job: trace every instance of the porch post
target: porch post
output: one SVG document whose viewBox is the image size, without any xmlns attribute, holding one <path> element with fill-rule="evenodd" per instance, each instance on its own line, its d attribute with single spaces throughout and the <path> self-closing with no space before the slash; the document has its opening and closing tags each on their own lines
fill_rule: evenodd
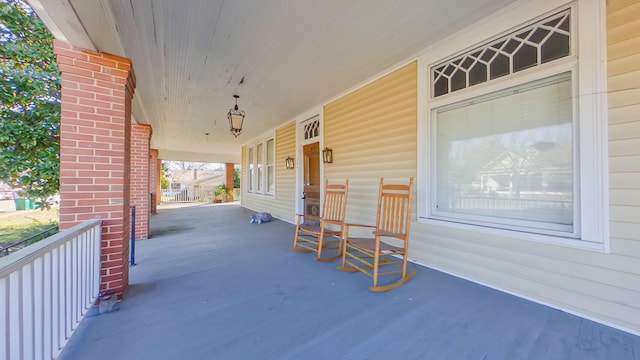
<svg viewBox="0 0 640 360">
<path fill-rule="evenodd" d="M 234 164 L 232 163 L 226 163 L 226 183 L 227 189 L 231 188 L 232 190 L 234 186 Z M 232 202 L 234 201 L 233 192 L 226 191 L 228 192 L 227 197 L 227 202 Z"/>
<path fill-rule="evenodd" d="M 152 195 L 151 206 L 150 210 L 151 214 L 157 214 L 157 206 L 159 202 L 161 194 L 160 183 L 160 176 L 161 166 L 160 161 L 158 158 L 159 151 L 156 149 L 150 149 L 150 170 L 149 175 L 150 179 L 149 183 L 150 189 Z"/>
<path fill-rule="evenodd" d="M 60 144 L 60 229 L 67 229 L 87 219 L 102 218 L 101 290 L 114 289 L 120 298 L 128 287 L 130 227 L 130 156 L 131 102 L 135 87 L 135 77 L 131 61 L 126 58 L 74 48 L 69 44 L 56 39 L 54 47 L 62 77 Z"/>
<path fill-rule="evenodd" d="M 133 124 L 131 130 L 131 165 L 130 180 L 131 190 L 130 197 L 131 206 L 136 206 L 135 225 L 135 240 L 147 239 L 149 231 L 149 221 L 151 189 L 150 184 L 150 141 L 152 134 L 152 126 L 144 124 Z"/>
</svg>

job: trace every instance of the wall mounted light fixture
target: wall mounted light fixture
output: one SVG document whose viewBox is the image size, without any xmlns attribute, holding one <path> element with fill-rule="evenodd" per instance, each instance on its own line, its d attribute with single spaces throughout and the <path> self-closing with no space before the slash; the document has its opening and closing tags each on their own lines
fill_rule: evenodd
<svg viewBox="0 0 640 360">
<path fill-rule="evenodd" d="M 294 158 L 293 158 L 289 156 L 285 159 L 285 163 L 286 169 L 294 169 Z"/>
<path fill-rule="evenodd" d="M 331 149 L 327 147 L 326 146 L 324 150 L 322 150 L 323 160 L 324 163 L 331 163 L 333 162 L 333 158 L 332 149 Z"/>
</svg>

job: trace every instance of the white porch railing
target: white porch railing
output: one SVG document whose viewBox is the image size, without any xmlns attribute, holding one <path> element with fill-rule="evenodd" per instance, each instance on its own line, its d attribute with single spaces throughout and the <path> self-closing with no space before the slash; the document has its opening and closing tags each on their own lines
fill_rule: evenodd
<svg viewBox="0 0 640 360">
<path fill-rule="evenodd" d="M 81 320 L 97 299 L 100 284 L 101 220 L 91 220 L 59 233 L 0 259 L 0 359 L 55 359 Z"/>
<path fill-rule="evenodd" d="M 214 186 L 189 186 L 179 190 L 172 190 L 162 189 L 162 203 L 168 204 L 171 203 L 192 203 L 213 201 L 215 197 L 216 187 Z"/>
</svg>

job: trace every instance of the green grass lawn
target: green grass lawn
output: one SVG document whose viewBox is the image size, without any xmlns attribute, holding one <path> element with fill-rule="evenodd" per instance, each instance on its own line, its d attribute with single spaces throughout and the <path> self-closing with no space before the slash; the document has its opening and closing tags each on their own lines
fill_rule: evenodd
<svg viewBox="0 0 640 360">
<path fill-rule="evenodd" d="M 17 242 L 43 232 L 53 227 L 57 226 L 57 223 L 43 224 L 33 223 L 35 224 L 26 224 L 10 226 L 4 227 L 0 226 L 0 243 L 13 242 Z M 52 235 L 51 233 L 48 235 Z"/>
<path fill-rule="evenodd" d="M 17 242 L 44 231 L 58 225 L 59 216 L 57 208 L 46 210 L 32 210 L 18 211 L 8 214 L 3 214 L 0 218 L 0 248 L 4 243 L 11 242 Z M 55 233 L 53 231 L 49 236 Z"/>
</svg>

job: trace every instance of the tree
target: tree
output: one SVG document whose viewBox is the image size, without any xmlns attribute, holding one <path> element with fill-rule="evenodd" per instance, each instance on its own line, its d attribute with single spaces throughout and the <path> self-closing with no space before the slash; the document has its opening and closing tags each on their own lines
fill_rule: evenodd
<svg viewBox="0 0 640 360">
<path fill-rule="evenodd" d="M 21 190 L 21 195 L 41 199 L 41 203 L 46 206 L 44 199 L 56 193 L 59 188 L 59 140 L 60 118 L 60 74 L 53 49 L 53 38 L 51 34 L 29 6 L 23 0 L 1 0 L 0 5 L 0 114 L 2 119 L 0 129 L 0 179 Z"/>
<path fill-rule="evenodd" d="M 160 174 L 161 182 L 161 189 L 169 189 L 170 187 L 170 182 L 168 178 L 167 179 L 167 175 L 169 175 L 169 170 L 165 162 L 161 162 L 161 170 Z"/>
<path fill-rule="evenodd" d="M 196 162 L 174 161 L 163 161 L 163 164 L 166 164 L 166 167 L 171 170 L 216 170 L 224 168 L 221 164 L 215 163 Z"/>
<path fill-rule="evenodd" d="M 233 187 L 236 188 L 240 188 L 240 176 L 239 174 L 240 170 L 238 167 L 234 167 L 234 183 Z"/>
</svg>

